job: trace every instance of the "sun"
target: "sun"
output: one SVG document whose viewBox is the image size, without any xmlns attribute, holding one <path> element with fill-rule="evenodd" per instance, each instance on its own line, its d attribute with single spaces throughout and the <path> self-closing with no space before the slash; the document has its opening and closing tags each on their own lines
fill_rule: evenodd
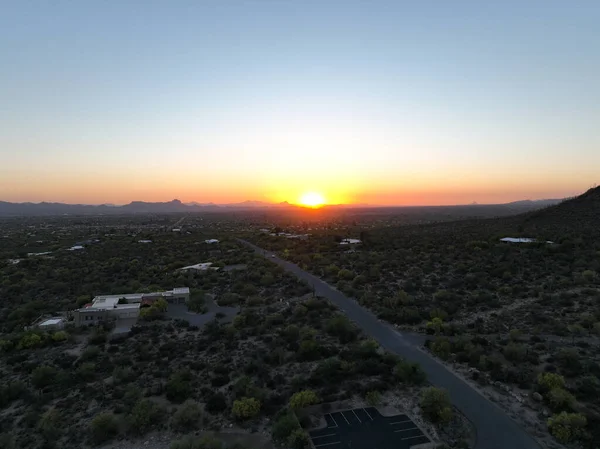
<svg viewBox="0 0 600 449">
<path fill-rule="evenodd" d="M 308 192 L 303 194 L 300 198 L 300 204 L 307 207 L 317 208 L 325 204 L 326 202 L 325 198 L 320 193 L 316 192 Z"/>
</svg>

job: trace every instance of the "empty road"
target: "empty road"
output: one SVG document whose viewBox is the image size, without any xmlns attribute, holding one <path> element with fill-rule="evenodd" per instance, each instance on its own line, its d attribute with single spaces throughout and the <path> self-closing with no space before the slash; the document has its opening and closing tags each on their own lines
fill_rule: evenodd
<svg viewBox="0 0 600 449">
<path fill-rule="evenodd" d="M 382 347 L 411 361 L 419 363 L 428 376 L 428 380 L 434 385 L 447 389 L 451 397 L 452 403 L 475 425 L 477 432 L 476 449 L 540 449 L 539 444 L 523 429 L 518 425 L 498 407 L 444 367 L 441 363 L 419 349 L 417 341 L 401 335 L 390 326 L 382 322 L 368 310 L 330 286 L 317 277 L 301 269 L 296 265 L 286 261 L 246 241 L 240 241 L 278 265 L 314 286 L 317 295 L 327 298 L 340 309 L 366 333 L 379 342 Z"/>
</svg>

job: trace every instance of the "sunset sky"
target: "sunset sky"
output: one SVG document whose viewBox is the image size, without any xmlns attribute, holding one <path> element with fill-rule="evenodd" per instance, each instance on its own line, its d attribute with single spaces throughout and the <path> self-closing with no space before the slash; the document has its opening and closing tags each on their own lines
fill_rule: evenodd
<svg viewBox="0 0 600 449">
<path fill-rule="evenodd" d="M 389 205 L 495 203 L 523 199 L 566 197 L 581 192 L 600 181 L 600 1 L 378 1 L 276 0 L 146 1 L 7 1 L 0 5 L 0 200 L 123 204 L 133 200 L 162 201 L 234 202 L 252 200 L 297 202 L 305 192 L 319 192 L 330 203 L 363 203 Z"/>
</svg>

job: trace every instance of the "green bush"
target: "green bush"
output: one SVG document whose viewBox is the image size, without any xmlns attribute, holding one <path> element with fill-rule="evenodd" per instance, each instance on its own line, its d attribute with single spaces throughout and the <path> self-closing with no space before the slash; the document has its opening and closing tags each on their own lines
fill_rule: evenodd
<svg viewBox="0 0 600 449">
<path fill-rule="evenodd" d="M 579 438 L 583 436 L 585 428 L 587 424 L 587 420 L 584 415 L 577 413 L 573 413 L 561 412 L 560 414 L 552 416 L 547 423 L 551 434 L 559 441 L 564 444 Z"/>
<path fill-rule="evenodd" d="M 305 449 L 309 447 L 309 442 L 310 440 L 308 434 L 303 430 L 298 428 L 292 431 L 287 440 L 287 446 L 291 449 Z"/>
<path fill-rule="evenodd" d="M 299 409 L 318 403 L 319 399 L 315 392 L 311 390 L 306 390 L 295 393 L 291 398 L 290 401 L 290 407 L 293 409 Z"/>
<path fill-rule="evenodd" d="M 555 373 L 545 372 L 538 375 L 537 381 L 539 385 L 543 391 L 549 391 L 556 388 L 564 388 L 565 384 L 564 377 L 560 375 Z"/>
<path fill-rule="evenodd" d="M 562 388 L 553 388 L 547 395 L 547 399 L 550 406 L 553 411 L 561 411 L 565 410 L 568 411 L 572 409 L 575 403 L 575 399 L 571 393 Z"/>
<path fill-rule="evenodd" d="M 367 403 L 371 406 L 375 406 L 379 405 L 381 398 L 381 394 L 377 391 L 373 390 L 366 393 L 366 397 L 365 398 Z"/>
<path fill-rule="evenodd" d="M 274 441 L 281 444 L 282 443 L 287 442 L 287 440 L 293 431 L 300 428 L 298 421 L 296 417 L 293 413 L 288 411 L 278 417 L 273 425 L 271 432 Z"/>
<path fill-rule="evenodd" d="M 420 405 L 424 416 L 433 422 L 448 422 L 452 416 L 452 411 L 450 399 L 447 391 L 446 390 L 434 387 L 428 387 L 422 393 Z"/>
<path fill-rule="evenodd" d="M 91 439 L 95 444 L 99 444 L 109 440 L 118 434 L 118 421 L 112 413 L 104 412 L 95 416 L 90 425 Z"/>
<path fill-rule="evenodd" d="M 426 375 L 418 363 L 411 363 L 403 360 L 398 362 L 394 368 L 394 374 L 398 380 L 404 383 L 413 384 L 417 385 L 423 383 L 426 379 Z"/>
<path fill-rule="evenodd" d="M 232 409 L 233 416 L 239 419 L 243 420 L 252 418 L 258 415 L 260 411 L 261 404 L 257 399 L 253 398 L 244 398 L 234 401 Z"/>
</svg>

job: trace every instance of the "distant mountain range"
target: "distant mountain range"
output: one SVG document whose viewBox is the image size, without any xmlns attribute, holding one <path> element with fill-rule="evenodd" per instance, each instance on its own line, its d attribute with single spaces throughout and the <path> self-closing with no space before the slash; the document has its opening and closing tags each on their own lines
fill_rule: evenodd
<svg viewBox="0 0 600 449">
<path fill-rule="evenodd" d="M 300 207 L 287 202 L 271 203 L 260 201 L 246 201 L 238 203 L 223 204 L 207 203 L 183 203 L 176 199 L 169 202 L 152 202 L 134 201 L 128 204 L 119 206 L 110 204 L 96 205 L 53 203 L 48 202 L 34 203 L 29 202 L 23 203 L 0 202 L 0 217 L 19 216 L 83 215 L 152 214 L 223 211 L 267 209 L 296 209 Z M 540 200 L 536 201 L 526 200 L 504 204 L 504 206 L 520 211 L 534 210 L 556 204 L 563 200 Z M 363 204 L 349 204 L 347 205 L 329 205 L 324 207 L 330 209 L 346 209 L 371 207 Z"/>
</svg>

